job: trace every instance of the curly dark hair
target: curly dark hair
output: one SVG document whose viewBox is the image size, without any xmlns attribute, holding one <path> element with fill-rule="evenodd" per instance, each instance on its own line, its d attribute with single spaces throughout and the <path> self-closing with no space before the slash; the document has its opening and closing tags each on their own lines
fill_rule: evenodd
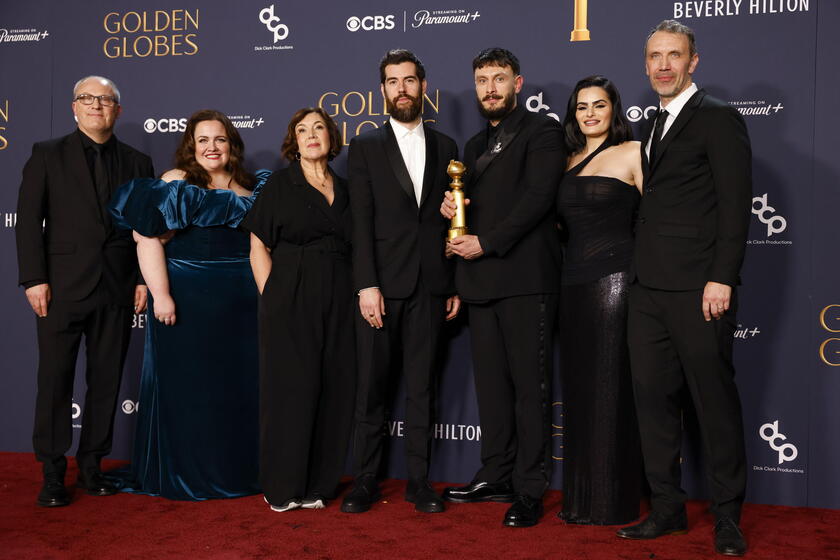
<svg viewBox="0 0 840 560">
<path fill-rule="evenodd" d="M 612 116 L 606 141 L 612 144 L 619 144 L 633 139 L 632 129 L 623 109 L 619 92 L 613 83 L 608 79 L 598 74 L 581 79 L 575 86 L 567 103 L 567 109 L 563 124 L 567 150 L 570 155 L 580 152 L 586 145 L 586 139 L 576 119 L 578 93 L 583 89 L 591 87 L 597 87 L 603 89 L 607 94 L 612 107 Z"/>
<path fill-rule="evenodd" d="M 185 181 L 203 188 L 207 188 L 211 181 L 209 174 L 195 159 L 195 130 L 198 123 L 205 121 L 218 121 L 223 125 L 230 147 L 229 161 L 225 169 L 231 174 L 233 181 L 251 191 L 257 179 L 243 168 L 244 154 L 244 144 L 240 135 L 227 116 L 219 111 L 210 109 L 204 109 L 196 112 L 189 118 L 180 143 L 175 153 L 175 167 L 185 172 Z"/>
<path fill-rule="evenodd" d="M 324 109 L 313 107 L 304 107 L 294 113 L 287 127 L 287 133 L 284 139 L 281 149 L 281 153 L 284 158 L 289 161 L 293 161 L 299 157 L 299 149 L 296 138 L 295 128 L 305 117 L 311 113 L 316 113 L 323 119 L 326 125 L 330 141 L 330 145 L 328 159 L 332 160 L 340 153 L 342 146 L 342 138 L 337 126 L 333 119 L 328 115 Z"/>
</svg>

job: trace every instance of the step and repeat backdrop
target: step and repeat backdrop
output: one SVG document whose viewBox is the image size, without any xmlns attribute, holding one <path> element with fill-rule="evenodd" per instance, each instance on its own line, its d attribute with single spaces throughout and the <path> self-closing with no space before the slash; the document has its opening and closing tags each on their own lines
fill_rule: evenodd
<svg viewBox="0 0 840 560">
<path fill-rule="evenodd" d="M 428 91 L 424 100 L 424 119 L 462 144 L 485 124 L 477 113 L 470 60 L 485 46 L 504 46 L 520 57 L 525 84 L 518 101 L 529 110 L 562 119 L 570 90 L 578 79 L 599 72 L 619 86 L 627 115 L 638 133 L 658 105 L 644 73 L 643 46 L 648 30 L 662 19 L 675 18 L 696 29 L 700 59 L 694 81 L 744 114 L 753 144 L 754 196 L 736 339 L 737 379 L 743 401 L 749 470 L 749 502 L 840 508 L 840 306 L 838 213 L 840 209 L 840 118 L 837 111 L 840 6 L 832 0 L 705 0 L 701 1 L 531 0 L 516 3 L 482 0 L 436 0 L 332 2 L 181 0 L 152 2 L 133 0 L 74 2 L 31 0 L 5 3 L 0 9 L 0 364 L 0 451 L 30 451 L 37 365 L 34 318 L 17 283 L 14 230 L 20 172 L 34 142 L 66 134 L 75 127 L 70 107 L 74 81 L 91 73 L 111 77 L 121 89 L 123 110 L 115 131 L 120 139 L 152 156 L 158 173 L 171 167 L 174 149 L 189 115 L 199 108 L 217 108 L 230 116 L 244 138 L 249 169 L 284 167 L 278 153 L 289 118 L 301 106 L 321 106 L 338 122 L 345 144 L 360 132 L 382 125 L 388 118 L 379 89 L 378 61 L 387 49 L 401 47 L 417 52 L 427 68 Z M 431 479 L 468 482 L 478 466 L 481 435 L 473 387 L 467 324 L 453 323 L 441 359 L 440 395 Z M 128 458 L 134 426 L 146 316 L 137 315 L 116 421 L 115 458 Z M 398 394 L 388 429 L 391 445 L 390 476 L 404 477 L 402 408 Z M 684 453 L 687 489 L 695 496 L 704 496 L 702 466 L 689 436 Z M 555 388 L 553 453 L 557 488 L 563 463 L 563 397 Z M 78 429 L 84 404 L 84 359 L 80 357 L 73 409 L 73 424 Z M 199 389 L 185 397 L 184 408 L 203 398 Z M 343 175 L 347 160 L 344 152 L 333 165 Z M 219 341 L 225 337 L 225 319 L 219 318 Z M 690 410 L 685 425 L 692 431 Z"/>
</svg>

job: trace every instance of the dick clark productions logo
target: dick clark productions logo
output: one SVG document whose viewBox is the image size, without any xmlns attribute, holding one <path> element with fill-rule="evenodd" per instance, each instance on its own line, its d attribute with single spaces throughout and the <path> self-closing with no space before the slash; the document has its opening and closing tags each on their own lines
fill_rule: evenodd
<svg viewBox="0 0 840 560">
<path fill-rule="evenodd" d="M 773 422 L 764 424 L 760 427 L 759 432 L 760 437 L 767 442 L 773 450 L 778 452 L 778 464 L 785 462 L 793 461 L 798 455 L 798 451 L 797 447 L 790 443 L 785 443 L 781 445 L 776 444 L 777 441 L 784 441 L 787 439 L 785 435 L 779 432 L 779 420 Z"/>
<path fill-rule="evenodd" d="M 265 25 L 268 30 L 274 34 L 274 43 L 281 41 L 287 37 L 289 33 L 289 28 L 284 24 L 280 23 L 281 19 L 274 14 L 274 6 L 273 4 L 261 10 L 259 14 L 260 21 Z"/>
</svg>

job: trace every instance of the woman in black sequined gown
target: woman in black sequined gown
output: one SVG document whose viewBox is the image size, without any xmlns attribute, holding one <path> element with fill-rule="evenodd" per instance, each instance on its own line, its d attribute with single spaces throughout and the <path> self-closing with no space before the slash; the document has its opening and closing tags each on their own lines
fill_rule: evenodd
<svg viewBox="0 0 840 560">
<path fill-rule="evenodd" d="M 632 259 L 634 215 L 639 202 L 642 177 L 639 142 L 631 141 L 632 132 L 622 110 L 619 94 L 610 81 L 597 75 L 580 80 L 572 93 L 564 121 L 569 158 L 566 173 L 558 192 L 558 211 L 565 244 L 561 299 L 562 383 L 564 419 L 563 507 L 558 516 L 568 523 L 605 525 L 626 523 L 638 518 L 642 479 L 642 463 L 629 367 L 626 329 L 629 274 Z"/>
</svg>

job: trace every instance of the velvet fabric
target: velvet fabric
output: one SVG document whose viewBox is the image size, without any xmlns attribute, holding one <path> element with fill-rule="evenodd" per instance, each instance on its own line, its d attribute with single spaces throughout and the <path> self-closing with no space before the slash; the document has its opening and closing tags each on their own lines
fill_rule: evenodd
<svg viewBox="0 0 840 560">
<path fill-rule="evenodd" d="M 177 230 L 165 247 L 170 288 L 176 307 L 176 324 L 167 326 L 154 319 L 154 300 L 150 293 L 136 431 L 130 467 L 119 474 L 124 490 L 182 500 L 235 497 L 258 493 L 258 431 L 257 293 L 249 263 L 249 240 L 247 232 L 237 229 L 269 173 L 261 172 L 253 195 L 241 198 L 232 192 L 203 189 L 183 181 L 135 180 L 121 187 L 112 200 L 112 213 L 120 227 L 129 227 L 147 236 Z"/>
</svg>

